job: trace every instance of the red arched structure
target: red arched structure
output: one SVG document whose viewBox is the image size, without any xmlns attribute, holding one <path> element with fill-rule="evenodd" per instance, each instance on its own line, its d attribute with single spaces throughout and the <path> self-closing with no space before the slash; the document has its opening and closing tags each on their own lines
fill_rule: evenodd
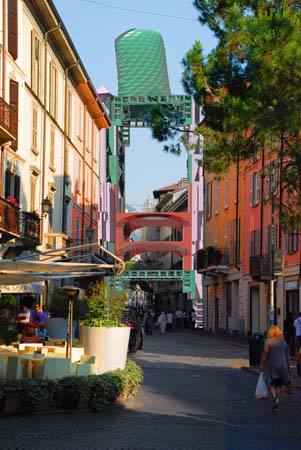
<svg viewBox="0 0 301 450">
<path fill-rule="evenodd" d="M 125 213 L 116 211 L 115 222 L 115 239 L 116 246 L 115 250 L 117 255 L 122 258 L 129 258 L 135 255 L 147 252 L 167 252 L 174 253 L 183 257 L 183 270 L 193 270 L 191 250 L 192 247 L 191 206 L 189 201 L 187 212 L 170 212 L 166 213 L 158 212 L 135 212 Z M 165 242 L 159 241 L 140 241 L 130 242 L 130 234 L 137 229 L 147 227 L 161 227 L 159 226 L 170 227 L 182 232 L 183 237 L 183 241 L 169 241 Z M 191 199 L 191 185 L 189 185 L 189 194 L 188 198 Z"/>
</svg>

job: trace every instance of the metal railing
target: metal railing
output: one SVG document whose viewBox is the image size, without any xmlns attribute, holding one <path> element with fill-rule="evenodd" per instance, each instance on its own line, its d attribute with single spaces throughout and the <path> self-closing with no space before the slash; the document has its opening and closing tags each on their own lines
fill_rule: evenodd
<svg viewBox="0 0 301 450">
<path fill-rule="evenodd" d="M 261 254 L 263 255 L 258 255 L 250 257 L 249 262 L 249 267 L 250 275 L 254 278 L 270 277 L 271 275 L 271 255 L 269 254 Z"/>
<path fill-rule="evenodd" d="M 22 211 L 20 213 L 20 237 L 24 239 L 28 239 L 32 241 L 37 244 L 38 243 L 40 243 L 40 219 L 36 214 L 28 212 Z"/>
<path fill-rule="evenodd" d="M 5 102 L 5 101 L 1 96 L 0 98 L 0 126 L 4 127 L 15 139 L 17 136 L 17 117 L 15 108 Z"/>
</svg>

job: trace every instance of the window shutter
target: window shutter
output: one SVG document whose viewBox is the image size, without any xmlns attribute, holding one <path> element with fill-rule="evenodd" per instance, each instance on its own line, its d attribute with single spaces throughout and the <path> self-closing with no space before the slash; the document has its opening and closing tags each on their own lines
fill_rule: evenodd
<svg viewBox="0 0 301 450">
<path fill-rule="evenodd" d="M 11 148 L 16 151 L 18 148 L 18 91 L 19 91 L 18 87 L 18 82 L 14 81 L 15 80 L 10 80 L 10 104 L 15 110 L 17 126 L 16 131 L 16 138 L 11 144 Z"/>
<path fill-rule="evenodd" d="M 255 203 L 256 205 L 259 204 L 260 200 L 260 173 L 258 170 L 255 175 L 255 182 L 256 186 L 255 187 Z"/>
<path fill-rule="evenodd" d="M 34 91 L 35 89 L 35 49 L 35 33 L 33 29 L 31 32 L 31 87 Z"/>
<path fill-rule="evenodd" d="M 7 43 L 8 47 L 8 51 L 14 59 L 16 60 L 18 56 L 18 0 L 9 0 L 7 3 L 7 25 L 8 37 L 7 35 L 8 41 Z"/>
<path fill-rule="evenodd" d="M 15 199 L 19 204 L 20 200 L 20 177 L 19 175 L 15 175 L 14 180 L 14 197 Z"/>
<path fill-rule="evenodd" d="M 254 175 L 252 172 L 250 175 L 250 206 L 252 207 L 254 205 L 253 196 L 254 195 L 253 192 L 253 183 Z"/>
<path fill-rule="evenodd" d="M 5 172 L 5 198 L 8 198 L 11 194 L 11 186 L 12 172 L 7 168 Z"/>
<path fill-rule="evenodd" d="M 250 257 L 254 256 L 253 251 L 253 231 L 250 231 L 249 238 L 249 253 Z"/>
<path fill-rule="evenodd" d="M 289 252 L 289 233 L 287 230 L 285 233 L 285 251 L 288 252 Z"/>
</svg>

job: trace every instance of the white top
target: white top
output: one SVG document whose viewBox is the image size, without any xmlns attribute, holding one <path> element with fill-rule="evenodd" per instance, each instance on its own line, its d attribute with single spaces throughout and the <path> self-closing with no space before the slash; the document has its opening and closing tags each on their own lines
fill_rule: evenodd
<svg viewBox="0 0 301 450">
<path fill-rule="evenodd" d="M 167 312 L 166 315 L 166 319 L 168 324 L 172 324 L 173 322 L 173 314 L 171 312 Z"/>
<path fill-rule="evenodd" d="M 296 318 L 294 322 L 294 326 L 296 329 L 296 336 L 301 336 L 301 317 L 297 317 L 299 318 Z"/>
</svg>

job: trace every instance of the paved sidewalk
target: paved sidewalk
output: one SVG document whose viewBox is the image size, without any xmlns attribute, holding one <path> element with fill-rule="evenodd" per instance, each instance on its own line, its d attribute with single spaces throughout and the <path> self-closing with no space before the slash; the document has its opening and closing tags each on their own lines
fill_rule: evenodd
<svg viewBox="0 0 301 450">
<path fill-rule="evenodd" d="M 214 338 L 223 340 L 223 342 L 229 345 L 233 345 L 248 349 L 249 347 L 249 340 L 238 336 L 214 335 L 210 335 Z M 292 383 L 295 389 L 301 390 L 301 377 L 298 375 L 296 366 L 297 366 L 297 357 L 290 357 L 290 367 L 292 379 Z M 258 366 L 251 366 L 243 366 L 240 368 L 256 375 L 259 376 L 260 371 Z"/>
<path fill-rule="evenodd" d="M 216 339 L 222 339 L 226 344 L 231 345 L 236 345 L 244 348 L 249 349 L 249 340 L 245 338 L 242 338 L 238 336 L 228 336 L 216 335 Z M 290 356 L 290 367 L 292 379 L 292 383 L 295 389 L 301 389 L 301 377 L 298 376 L 297 367 L 297 358 L 293 356 Z M 259 366 L 242 366 L 240 370 L 246 370 L 251 373 L 255 375 L 259 375 L 260 371 L 259 370 Z"/>
</svg>

